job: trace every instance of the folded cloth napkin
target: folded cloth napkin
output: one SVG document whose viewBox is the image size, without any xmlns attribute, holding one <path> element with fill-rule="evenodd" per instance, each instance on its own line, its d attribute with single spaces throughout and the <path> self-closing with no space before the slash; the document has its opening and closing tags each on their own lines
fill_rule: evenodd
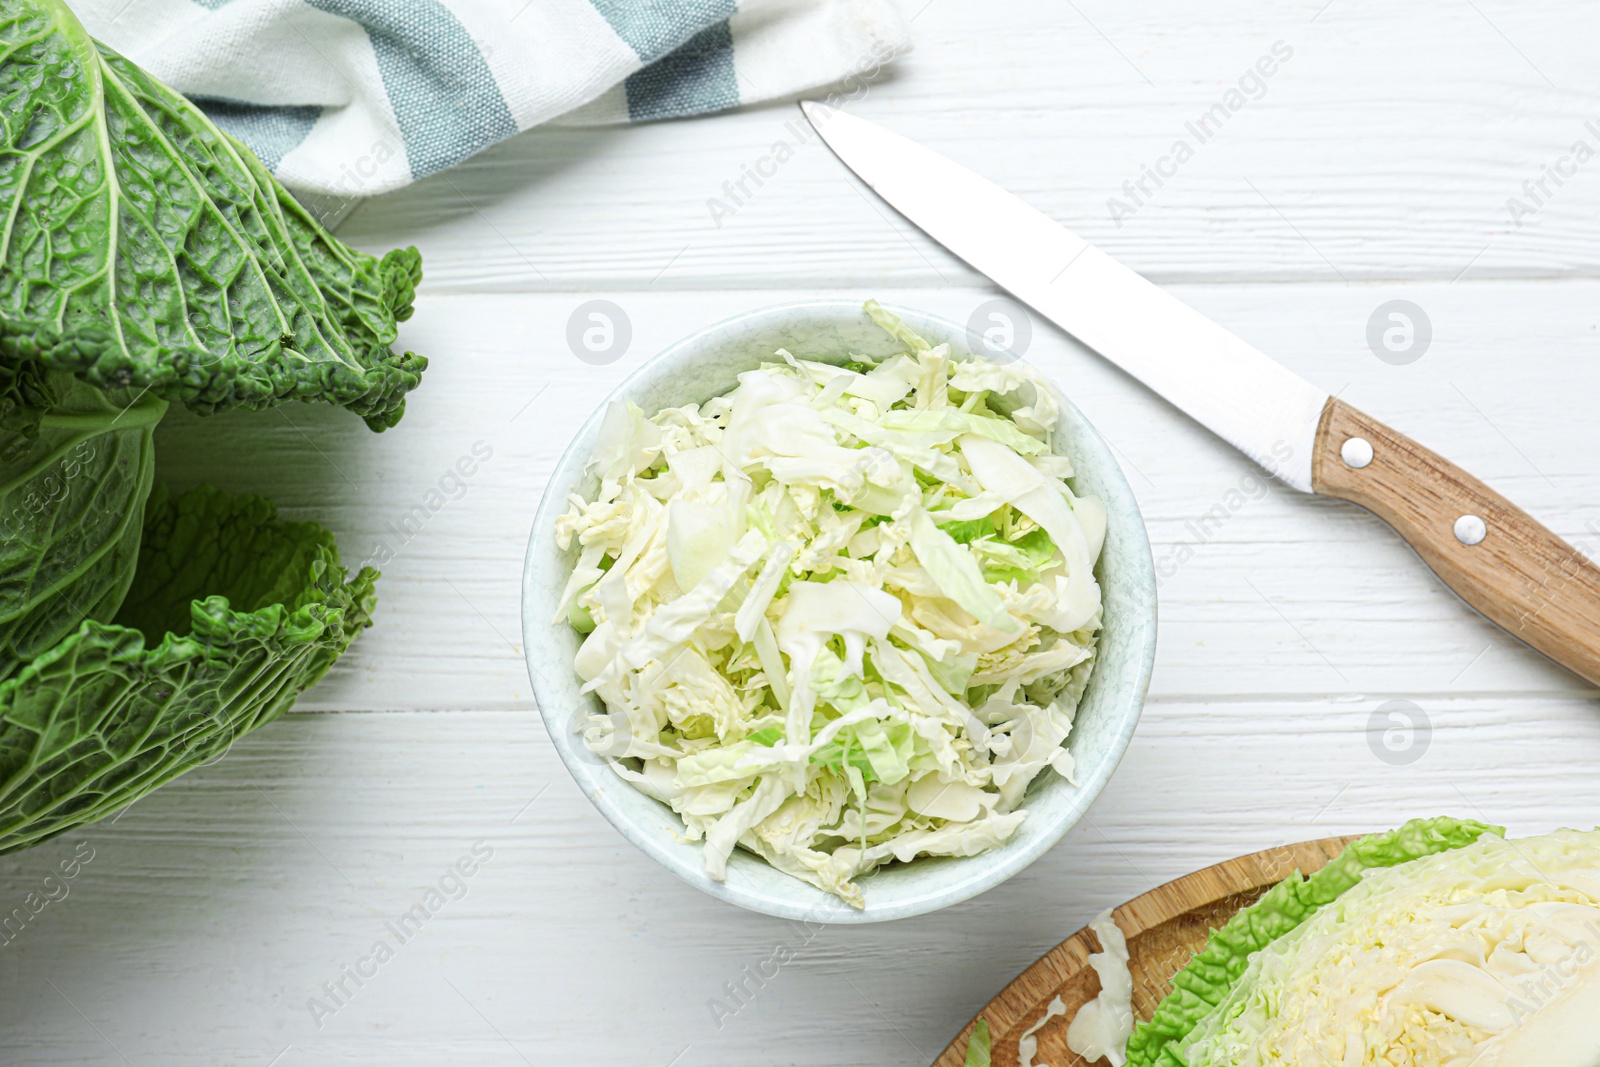
<svg viewBox="0 0 1600 1067">
<path fill-rule="evenodd" d="M 201 104 L 218 124 L 248 144 L 286 185 L 299 192 L 342 198 L 374 195 L 440 171 L 519 131 L 544 123 L 601 124 L 694 115 L 870 77 L 910 45 L 907 24 L 894 0 L 70 0 L 89 32 Z"/>
</svg>

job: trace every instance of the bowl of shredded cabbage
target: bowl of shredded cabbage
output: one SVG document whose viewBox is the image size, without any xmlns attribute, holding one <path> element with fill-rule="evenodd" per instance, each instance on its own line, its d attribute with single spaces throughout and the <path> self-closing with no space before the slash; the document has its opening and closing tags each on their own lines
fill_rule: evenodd
<svg viewBox="0 0 1600 1067">
<path fill-rule="evenodd" d="M 760 913 L 823 922 L 877 921 L 925 913 L 977 895 L 1026 867 L 1074 826 L 1120 762 L 1140 715 L 1154 657 L 1157 600 L 1150 549 L 1134 497 L 1106 443 L 1036 366 L 990 350 L 957 324 L 907 309 L 819 300 L 767 308 L 730 319 L 681 341 L 634 372 L 584 425 L 557 466 L 534 521 L 523 582 L 524 645 L 537 700 L 557 752 L 600 812 L 637 846 L 696 887 Z"/>
</svg>

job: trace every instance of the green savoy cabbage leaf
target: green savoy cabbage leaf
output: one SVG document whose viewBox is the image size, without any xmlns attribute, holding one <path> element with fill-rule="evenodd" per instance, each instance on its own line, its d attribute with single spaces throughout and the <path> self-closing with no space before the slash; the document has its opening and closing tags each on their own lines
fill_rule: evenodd
<svg viewBox="0 0 1600 1067">
<path fill-rule="evenodd" d="M 25 848 L 72 828 L 100 819 L 185 771 L 222 754 L 235 739 L 282 714 L 302 691 L 317 681 L 364 627 L 370 625 L 377 573 L 366 567 L 349 582 L 331 534 L 314 524 L 279 521 L 270 502 L 202 487 L 172 498 L 158 485 L 149 500 L 138 568 L 126 601 L 113 624 L 90 621 L 0 685 L 0 854 Z"/>
<path fill-rule="evenodd" d="M 374 258 L 337 242 L 287 194 L 254 156 L 189 102 L 91 38 L 60 0 L 14 0 L 0 5 L 0 853 L 24 848 L 121 808 L 281 713 L 322 676 L 371 618 L 375 570 L 348 577 L 330 534 L 314 525 L 279 521 L 267 501 L 202 488 L 174 499 L 153 485 L 153 430 L 173 401 L 202 413 L 303 400 L 343 405 L 379 431 L 398 421 L 427 361 L 391 351 L 421 276 L 415 248 Z"/>
<path fill-rule="evenodd" d="M 289 399 L 326 401 L 349 408 L 378 431 L 396 423 L 427 362 L 422 357 L 391 352 L 399 321 L 409 317 L 421 261 L 415 248 L 391 251 L 380 260 L 347 247 L 323 230 L 244 146 L 218 128 L 199 108 L 91 38 L 61 0 L 13 0 L 0 7 L 0 297 L 1 412 L 18 404 L 20 364 L 70 371 L 101 388 L 144 390 L 204 413 L 231 408 L 261 409 Z"/>
<path fill-rule="evenodd" d="M 133 578 L 146 499 L 152 486 L 154 429 L 168 405 L 150 394 L 137 396 L 104 392 L 57 371 L 42 386 L 41 405 L 26 430 L 0 428 L 0 680 L 10 676 L 22 662 L 46 651 L 88 619 L 107 623 L 116 612 Z"/>
<path fill-rule="evenodd" d="M 1211 934 L 1208 944 L 1173 980 L 1173 991 L 1157 1008 L 1150 1021 L 1139 1024 L 1127 1045 L 1129 1067 L 1189 1067 L 1179 1050 L 1185 1038 L 1223 1002 L 1232 987 L 1246 972 L 1252 955 L 1301 926 L 1317 912 L 1357 885 L 1367 870 L 1394 867 L 1433 855 L 1469 846 L 1486 834 L 1503 835 L 1502 829 L 1477 822 L 1438 818 L 1413 820 L 1397 830 L 1360 839 L 1320 871 L 1307 877 L 1297 872 Z"/>
<path fill-rule="evenodd" d="M 970 1036 L 964 1063 L 964 1067 L 991 1067 L 991 1038 L 989 1026 L 986 1019 L 980 1017 Z"/>
</svg>

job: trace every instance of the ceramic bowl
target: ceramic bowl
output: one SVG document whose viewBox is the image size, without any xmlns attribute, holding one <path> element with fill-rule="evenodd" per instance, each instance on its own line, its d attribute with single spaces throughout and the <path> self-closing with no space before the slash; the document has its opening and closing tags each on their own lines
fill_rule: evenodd
<svg viewBox="0 0 1600 1067">
<path fill-rule="evenodd" d="M 1073 827 L 1113 774 L 1136 728 L 1151 672 L 1156 638 L 1156 587 L 1150 547 L 1135 499 L 1107 445 L 1077 409 L 1068 402 L 1060 419 L 1065 451 L 1075 465 L 1075 490 L 1100 497 L 1107 506 L 1108 530 L 1097 572 L 1106 606 L 1096 668 L 1082 700 L 1068 745 L 1076 761 L 1077 786 L 1046 769 L 1032 784 L 1025 799 L 1028 816 L 1004 847 L 970 858 L 924 858 L 887 866 L 859 880 L 867 906 L 858 912 L 742 850 L 734 850 L 726 881 L 714 881 L 705 874 L 700 844 L 679 841 L 682 824 L 670 808 L 635 790 L 587 748 L 575 730 L 594 694 L 583 695 L 572 663 L 582 635 L 551 620 L 577 551 L 559 551 L 553 530 L 571 492 L 592 493 L 596 480 L 583 474 L 601 423 L 604 404 L 585 422 L 555 468 L 536 515 L 526 556 L 522 603 L 524 646 L 535 696 L 554 745 L 583 792 L 623 835 L 681 879 L 712 895 L 755 911 L 790 919 L 832 922 L 874 922 L 926 913 L 957 903 L 1001 883 L 1037 859 Z M 733 389 L 738 373 L 755 368 L 781 346 L 801 358 L 838 361 L 851 351 L 882 357 L 904 349 L 875 326 L 856 302 L 813 301 L 778 305 L 743 314 L 696 332 L 645 363 L 611 394 L 610 400 L 631 399 L 647 412 L 705 400 Z M 972 342 L 962 326 L 918 311 L 893 307 L 909 326 L 934 343 L 949 341 L 955 358 L 969 358 Z"/>
</svg>

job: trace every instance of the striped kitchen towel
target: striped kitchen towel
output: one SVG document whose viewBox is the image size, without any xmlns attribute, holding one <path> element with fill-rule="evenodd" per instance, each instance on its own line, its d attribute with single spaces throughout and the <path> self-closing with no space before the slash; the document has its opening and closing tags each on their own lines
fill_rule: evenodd
<svg viewBox="0 0 1600 1067">
<path fill-rule="evenodd" d="M 201 104 L 217 123 L 248 144 L 287 186 L 302 193 L 345 199 L 385 192 L 453 165 L 514 133 L 548 122 L 598 124 L 680 117 L 794 95 L 843 82 L 856 88 L 909 46 L 908 26 L 894 0 L 69 0 L 91 33 Z"/>
</svg>

